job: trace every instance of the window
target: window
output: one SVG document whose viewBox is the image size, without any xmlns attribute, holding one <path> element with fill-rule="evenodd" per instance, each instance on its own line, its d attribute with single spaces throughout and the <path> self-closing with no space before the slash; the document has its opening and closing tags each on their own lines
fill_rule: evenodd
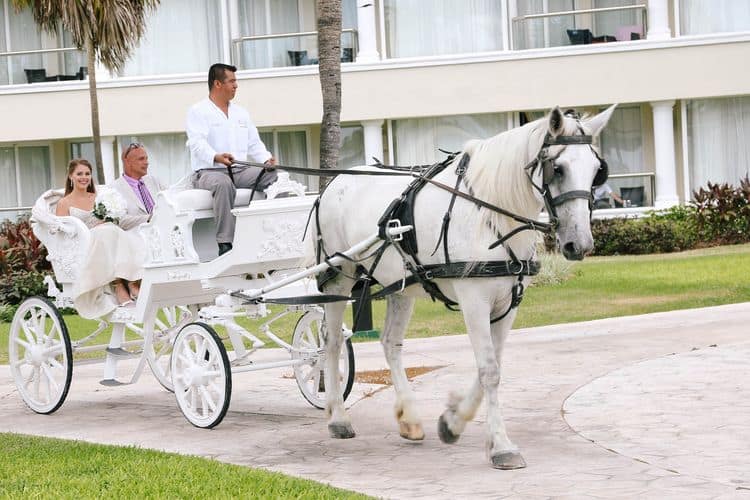
<svg viewBox="0 0 750 500">
<path fill-rule="evenodd" d="M 623 198 L 632 198 L 636 195 L 626 195 L 626 193 L 640 193 L 637 200 L 632 205 L 653 206 L 652 193 L 653 176 L 649 175 L 636 175 L 649 171 L 645 167 L 643 140 L 643 127 L 641 106 L 618 106 L 599 137 L 600 150 L 603 157 L 608 163 L 610 178 L 607 183 L 616 192 Z"/>
<path fill-rule="evenodd" d="M 189 151 L 186 146 L 187 138 L 186 133 L 167 134 L 118 137 L 117 142 L 118 147 L 116 157 L 121 164 L 120 154 L 127 148 L 129 144 L 134 142 L 143 144 L 149 157 L 149 163 L 148 174 L 156 176 L 164 185 L 172 185 L 186 176 L 192 174 Z"/>
<path fill-rule="evenodd" d="M 516 0 L 516 14 L 513 20 L 513 30 L 514 48 L 525 49 L 633 40 L 643 38 L 645 33 L 645 8 L 629 9 L 570 15 L 556 15 L 540 18 L 524 19 L 523 16 L 580 10 L 592 8 L 599 9 L 629 7 L 636 5 L 636 0 L 594 0 L 585 2 L 581 0 Z"/>
<path fill-rule="evenodd" d="M 266 147 L 274 156 L 279 164 L 300 167 L 308 167 L 308 135 L 306 131 L 302 130 L 280 131 L 274 130 L 272 131 L 260 132 L 260 136 Z M 318 177 L 294 173 L 290 173 L 290 178 L 307 186 L 307 190 L 313 192 L 318 192 Z"/>
<path fill-rule="evenodd" d="M 242 41 L 236 44 L 234 51 L 236 65 L 241 69 L 249 69 L 306 65 L 318 63 L 317 35 L 295 35 L 302 32 L 315 32 L 317 28 L 314 0 L 239 0 L 238 14 L 241 37 L 255 37 L 267 35 L 289 35 L 276 38 L 266 38 Z M 355 0 L 342 0 L 342 27 L 345 30 L 357 28 L 356 4 Z M 344 32 L 342 36 L 342 62 L 352 62 L 355 44 L 353 32 Z"/>
<path fill-rule="evenodd" d="M 388 55 L 392 58 L 481 52 L 503 50 L 502 0 L 449 0 L 437 1 L 415 0 L 384 0 L 385 22 Z"/>
<path fill-rule="evenodd" d="M 741 178 L 750 175 L 750 117 L 750 96 L 693 100 L 687 102 L 688 160 L 689 164 L 690 190 L 696 190 L 710 182 L 738 185 Z"/>
<path fill-rule="evenodd" d="M 29 9 L 25 9 L 17 13 L 13 7 L 7 2 L 0 0 L 0 85 L 33 83 L 50 81 L 84 79 L 86 75 L 81 69 L 86 63 L 84 54 L 74 49 L 57 52 L 57 48 L 72 47 L 70 34 L 59 28 L 57 33 L 51 34 L 41 31 L 37 26 Z M 38 51 L 31 54 L 14 55 L 10 56 L 2 53 L 18 51 Z"/>
<path fill-rule="evenodd" d="M 429 164 L 445 159 L 445 154 L 439 151 L 439 148 L 448 151 L 460 151 L 467 140 L 472 139 L 486 139 L 508 129 L 508 115 L 504 113 L 481 115 L 466 115 L 396 120 L 393 124 L 393 138 L 396 164 L 403 165 Z"/>
<path fill-rule="evenodd" d="M 8 218 L 13 219 L 23 212 L 16 210 L 6 210 L 4 209 L 32 206 L 39 196 L 46 190 L 51 188 L 50 151 L 49 146 L 0 146 L 0 179 L 5 180 L 0 186 L 0 213 L 0 219 Z"/>
<path fill-rule="evenodd" d="M 356 166 L 364 165 L 373 159 L 365 159 L 364 142 L 364 132 L 362 126 L 341 126 L 341 143 L 339 159 L 339 168 L 350 168 Z"/>
<path fill-rule="evenodd" d="M 222 27 L 220 2 L 213 0 L 163 0 L 148 18 L 146 31 L 137 48 L 122 70 L 121 76 L 156 75 L 199 72 L 206 73 L 211 64 L 225 59 L 222 55 Z"/>
<path fill-rule="evenodd" d="M 681 0 L 679 5 L 680 23 L 680 30 L 682 35 L 690 35 L 727 32 L 750 31 L 750 2 L 733 0 Z"/>
</svg>

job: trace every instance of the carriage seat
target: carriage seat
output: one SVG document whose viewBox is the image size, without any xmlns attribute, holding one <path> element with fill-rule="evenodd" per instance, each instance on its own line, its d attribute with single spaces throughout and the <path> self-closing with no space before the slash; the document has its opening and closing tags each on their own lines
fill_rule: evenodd
<svg viewBox="0 0 750 500">
<path fill-rule="evenodd" d="M 178 208 L 182 210 L 209 210 L 213 208 L 213 204 L 212 195 L 210 191 L 202 189 L 186 189 L 175 193 L 173 198 L 176 203 Z M 237 190 L 234 203 L 235 206 L 246 206 L 249 204 L 252 190 L 241 188 Z M 255 199 L 259 199 L 257 193 Z"/>
<path fill-rule="evenodd" d="M 31 220 L 33 232 L 45 247 L 48 253 L 47 260 L 51 263 L 57 282 L 63 284 L 71 284 L 77 279 L 79 271 L 88 250 L 90 238 L 90 232 L 87 226 L 79 219 L 71 216 L 59 216 L 55 215 L 56 204 L 62 197 L 65 192 L 61 189 L 47 191 L 39 197 L 32 208 L 32 215 Z"/>
</svg>

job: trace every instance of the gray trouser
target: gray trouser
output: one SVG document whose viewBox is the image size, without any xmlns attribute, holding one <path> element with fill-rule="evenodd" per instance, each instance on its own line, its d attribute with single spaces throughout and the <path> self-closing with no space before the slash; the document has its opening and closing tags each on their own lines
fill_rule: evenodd
<svg viewBox="0 0 750 500">
<path fill-rule="evenodd" d="M 217 243 L 233 243 L 235 228 L 235 217 L 230 213 L 234 205 L 237 188 L 243 188 L 252 189 L 256 187 L 256 182 L 263 169 L 256 167 L 233 167 L 234 185 L 225 169 L 205 169 L 195 172 L 193 176 L 193 184 L 195 188 L 210 190 L 213 197 L 213 207 L 217 228 Z M 258 191 L 253 195 L 253 200 L 266 198 L 263 190 L 276 181 L 277 175 L 275 170 L 264 172 L 257 186 Z"/>
</svg>

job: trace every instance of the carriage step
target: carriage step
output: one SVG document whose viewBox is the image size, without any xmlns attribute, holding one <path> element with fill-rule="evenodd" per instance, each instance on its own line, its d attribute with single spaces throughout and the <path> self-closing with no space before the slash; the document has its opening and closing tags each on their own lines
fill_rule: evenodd
<svg viewBox="0 0 750 500">
<path fill-rule="evenodd" d="M 104 379 L 100 381 L 100 385 L 111 387 L 126 385 L 128 385 L 129 384 L 125 383 L 119 381 L 115 379 Z"/>
<path fill-rule="evenodd" d="M 128 351 L 119 347 L 113 348 L 108 347 L 105 350 L 108 354 L 121 359 L 126 359 L 140 357 L 142 351 L 134 352 Z"/>
</svg>

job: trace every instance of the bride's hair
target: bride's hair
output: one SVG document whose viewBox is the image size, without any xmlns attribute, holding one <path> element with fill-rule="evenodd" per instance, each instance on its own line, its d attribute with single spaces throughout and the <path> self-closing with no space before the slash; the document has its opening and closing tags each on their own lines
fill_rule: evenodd
<svg viewBox="0 0 750 500">
<path fill-rule="evenodd" d="M 94 193 L 96 192 L 93 180 L 93 170 L 92 166 L 88 160 L 80 158 L 69 161 L 65 186 L 65 195 L 70 194 L 73 190 L 73 184 L 70 178 L 75 169 L 79 165 L 83 165 L 87 167 L 92 175 L 90 184 L 87 188 L 87 192 Z"/>
</svg>

